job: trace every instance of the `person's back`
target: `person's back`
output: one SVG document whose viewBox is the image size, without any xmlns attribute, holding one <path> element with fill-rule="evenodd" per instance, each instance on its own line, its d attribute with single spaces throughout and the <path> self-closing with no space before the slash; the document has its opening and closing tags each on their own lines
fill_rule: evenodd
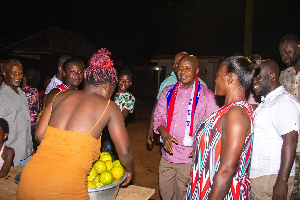
<svg viewBox="0 0 300 200">
<path fill-rule="evenodd" d="M 108 123 L 114 113 L 119 110 L 118 106 L 113 102 L 108 103 L 108 99 L 105 98 L 96 94 L 83 91 L 66 91 L 58 95 L 54 101 L 49 126 L 61 129 L 62 130 L 73 131 L 81 133 L 88 133 L 93 127 L 97 122 L 102 114 L 105 113 L 97 126 L 91 131 L 91 135 L 97 139 L 99 138 L 103 129 Z M 107 105 L 108 105 L 106 112 L 104 113 Z"/>
<path fill-rule="evenodd" d="M 30 161 L 24 168 L 18 188 L 17 195 L 18 199 L 89 199 L 87 187 L 87 177 L 94 161 L 99 158 L 101 141 L 101 133 L 104 127 L 108 125 L 109 132 L 118 152 L 120 161 L 127 173 L 127 180 L 122 184 L 129 184 L 133 175 L 133 157 L 129 139 L 120 110 L 115 103 L 109 100 L 114 90 L 117 80 L 116 72 L 112 65 L 109 67 L 102 67 L 107 64 L 107 60 L 109 59 L 107 50 L 101 49 L 93 58 L 106 61 L 99 66 L 95 67 L 94 62 L 90 61 L 90 65 L 85 72 L 85 81 L 86 85 L 82 91 L 73 90 L 59 92 L 54 98 L 52 102 L 47 105 L 36 128 L 36 138 L 41 143 Z"/>
<path fill-rule="evenodd" d="M 86 177 L 94 161 L 99 158 L 101 141 L 100 139 L 101 131 L 108 122 L 114 106 L 116 111 L 118 108 L 115 104 L 110 104 L 108 100 L 95 94 L 87 94 L 83 91 L 64 91 L 57 95 L 52 104 L 49 105 L 44 112 L 51 112 L 51 115 L 48 126 L 46 128 L 44 137 L 36 153 L 32 158 L 22 173 L 22 178 L 18 189 L 21 193 L 17 198 L 24 199 L 31 197 L 40 198 L 40 197 L 49 198 L 52 196 L 67 199 L 73 198 L 84 199 L 88 199 L 88 194 L 86 189 L 87 181 Z M 27 187 L 34 188 L 39 188 L 39 190 L 23 190 Z M 44 124 L 43 116 L 38 126 Z M 90 107 L 94 107 L 97 112 L 92 112 Z M 32 172 L 33 166 L 38 166 L 33 173 Z M 105 112 L 107 105 L 110 112 Z M 67 194 L 63 193 L 67 190 Z M 119 116 L 122 120 L 122 115 Z M 99 125 L 96 124 L 99 120 Z M 44 180 L 41 183 L 40 179 Z M 52 106 L 52 113 L 50 108 Z"/>
</svg>

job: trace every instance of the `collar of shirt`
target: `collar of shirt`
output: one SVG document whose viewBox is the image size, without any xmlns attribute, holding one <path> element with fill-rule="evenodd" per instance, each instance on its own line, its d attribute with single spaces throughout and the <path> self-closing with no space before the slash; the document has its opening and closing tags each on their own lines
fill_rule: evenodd
<svg viewBox="0 0 300 200">
<path fill-rule="evenodd" d="M 179 87 L 182 89 L 187 90 L 194 88 L 193 87 L 193 85 L 189 86 L 191 87 L 185 88 L 181 82 L 180 83 Z"/>
<path fill-rule="evenodd" d="M 171 73 L 171 76 L 176 76 L 175 72 L 173 70 Z"/>
<path fill-rule="evenodd" d="M 284 88 L 284 86 L 280 86 L 278 87 L 274 90 L 270 92 L 270 93 L 266 95 L 266 97 L 261 96 L 263 97 L 261 97 L 262 103 L 266 101 L 270 101 L 274 99 L 279 95 L 286 91 Z"/>
<path fill-rule="evenodd" d="M 21 88 L 18 87 L 17 89 L 18 93 L 15 92 L 12 88 L 8 86 L 3 82 L 2 87 L 1 85 L 1 89 L 2 89 L 6 91 L 7 91 L 7 93 L 11 96 L 15 95 L 19 95 L 23 93 L 22 89 L 21 91 Z"/>
</svg>

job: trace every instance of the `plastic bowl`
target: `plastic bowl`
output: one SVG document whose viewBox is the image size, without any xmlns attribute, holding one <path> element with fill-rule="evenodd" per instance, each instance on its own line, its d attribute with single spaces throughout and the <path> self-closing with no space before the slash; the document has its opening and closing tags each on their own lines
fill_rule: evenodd
<svg viewBox="0 0 300 200">
<path fill-rule="evenodd" d="M 125 180 L 128 177 L 124 169 L 123 171 L 123 175 L 121 179 L 120 179 L 116 182 L 109 185 L 104 186 L 100 187 L 92 188 L 88 188 L 88 192 L 90 199 L 91 200 L 112 200 L 116 199 L 120 186 Z"/>
</svg>

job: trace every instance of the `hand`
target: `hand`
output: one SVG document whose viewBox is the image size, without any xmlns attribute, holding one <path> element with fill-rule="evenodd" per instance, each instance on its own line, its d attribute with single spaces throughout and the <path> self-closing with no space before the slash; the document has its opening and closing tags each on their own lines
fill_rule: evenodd
<svg viewBox="0 0 300 200">
<path fill-rule="evenodd" d="M 153 130 L 149 130 L 146 137 L 146 143 L 150 145 L 151 147 L 153 140 L 154 142 L 153 135 Z"/>
<path fill-rule="evenodd" d="M 272 200 L 286 200 L 287 198 L 287 193 L 288 189 L 287 182 L 286 180 L 282 180 L 280 181 L 276 181 L 276 182 L 273 188 L 273 195 Z"/>
<path fill-rule="evenodd" d="M 131 181 L 133 177 L 133 173 L 132 172 L 128 172 L 126 171 L 127 176 L 126 180 L 122 183 L 122 186 L 127 186 Z"/>
<path fill-rule="evenodd" d="M 193 150 L 189 155 L 188 157 L 191 158 L 193 157 Z"/>
<path fill-rule="evenodd" d="M 168 134 L 166 134 L 161 138 L 163 139 L 164 149 L 171 154 L 173 154 L 173 146 L 172 142 L 174 142 L 177 146 L 178 142 L 174 137 L 167 133 Z"/>
</svg>

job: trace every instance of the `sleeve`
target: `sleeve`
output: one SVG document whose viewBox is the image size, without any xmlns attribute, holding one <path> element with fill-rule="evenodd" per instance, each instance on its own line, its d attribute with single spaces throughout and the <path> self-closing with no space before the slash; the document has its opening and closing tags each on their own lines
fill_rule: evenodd
<svg viewBox="0 0 300 200">
<path fill-rule="evenodd" d="M 159 100 L 158 98 L 158 103 L 154 113 L 153 122 L 153 129 L 156 134 L 160 134 L 159 133 L 157 130 L 158 127 L 162 125 L 166 126 L 167 108 L 167 102 L 166 95 L 168 91 L 169 87 L 165 87 L 161 93 Z"/>
<path fill-rule="evenodd" d="M 300 127 L 300 114 L 299 110 L 300 105 L 298 102 L 290 100 L 291 99 L 282 99 L 282 100 L 278 102 L 275 107 L 271 109 L 272 115 L 271 113 L 273 125 L 277 133 L 281 136 L 295 130 L 299 133 Z"/>
<path fill-rule="evenodd" d="M 53 77 L 50 82 L 47 86 L 45 92 L 45 94 L 48 94 L 54 87 L 53 86 L 54 78 L 56 77 Z"/>
<path fill-rule="evenodd" d="M 284 75 L 284 71 L 283 70 L 280 74 L 279 80 L 280 84 L 280 85 L 284 85 L 283 80 Z"/>
<path fill-rule="evenodd" d="M 5 112 L 4 107 L 5 109 L 4 103 L 2 98 L 0 98 L 0 118 L 5 118 Z"/>
<path fill-rule="evenodd" d="M 59 85 L 63 83 L 64 82 L 60 81 L 58 78 L 57 79 L 55 75 L 51 80 L 46 89 L 45 94 L 47 94 L 54 88 Z"/>
<path fill-rule="evenodd" d="M 160 86 L 156 99 L 159 100 L 161 94 L 163 89 L 166 87 L 166 81 L 163 81 L 160 85 Z"/>
<path fill-rule="evenodd" d="M 115 103 L 117 104 L 121 111 L 123 111 L 125 109 L 129 110 L 131 114 L 133 111 L 135 102 L 135 98 L 132 94 L 128 93 L 123 93 L 125 94 L 118 94 L 115 98 Z"/>
<path fill-rule="evenodd" d="M 135 97 L 131 94 L 130 95 L 127 103 L 126 109 L 127 109 L 131 112 L 129 113 L 133 113 L 135 101 Z"/>
</svg>

